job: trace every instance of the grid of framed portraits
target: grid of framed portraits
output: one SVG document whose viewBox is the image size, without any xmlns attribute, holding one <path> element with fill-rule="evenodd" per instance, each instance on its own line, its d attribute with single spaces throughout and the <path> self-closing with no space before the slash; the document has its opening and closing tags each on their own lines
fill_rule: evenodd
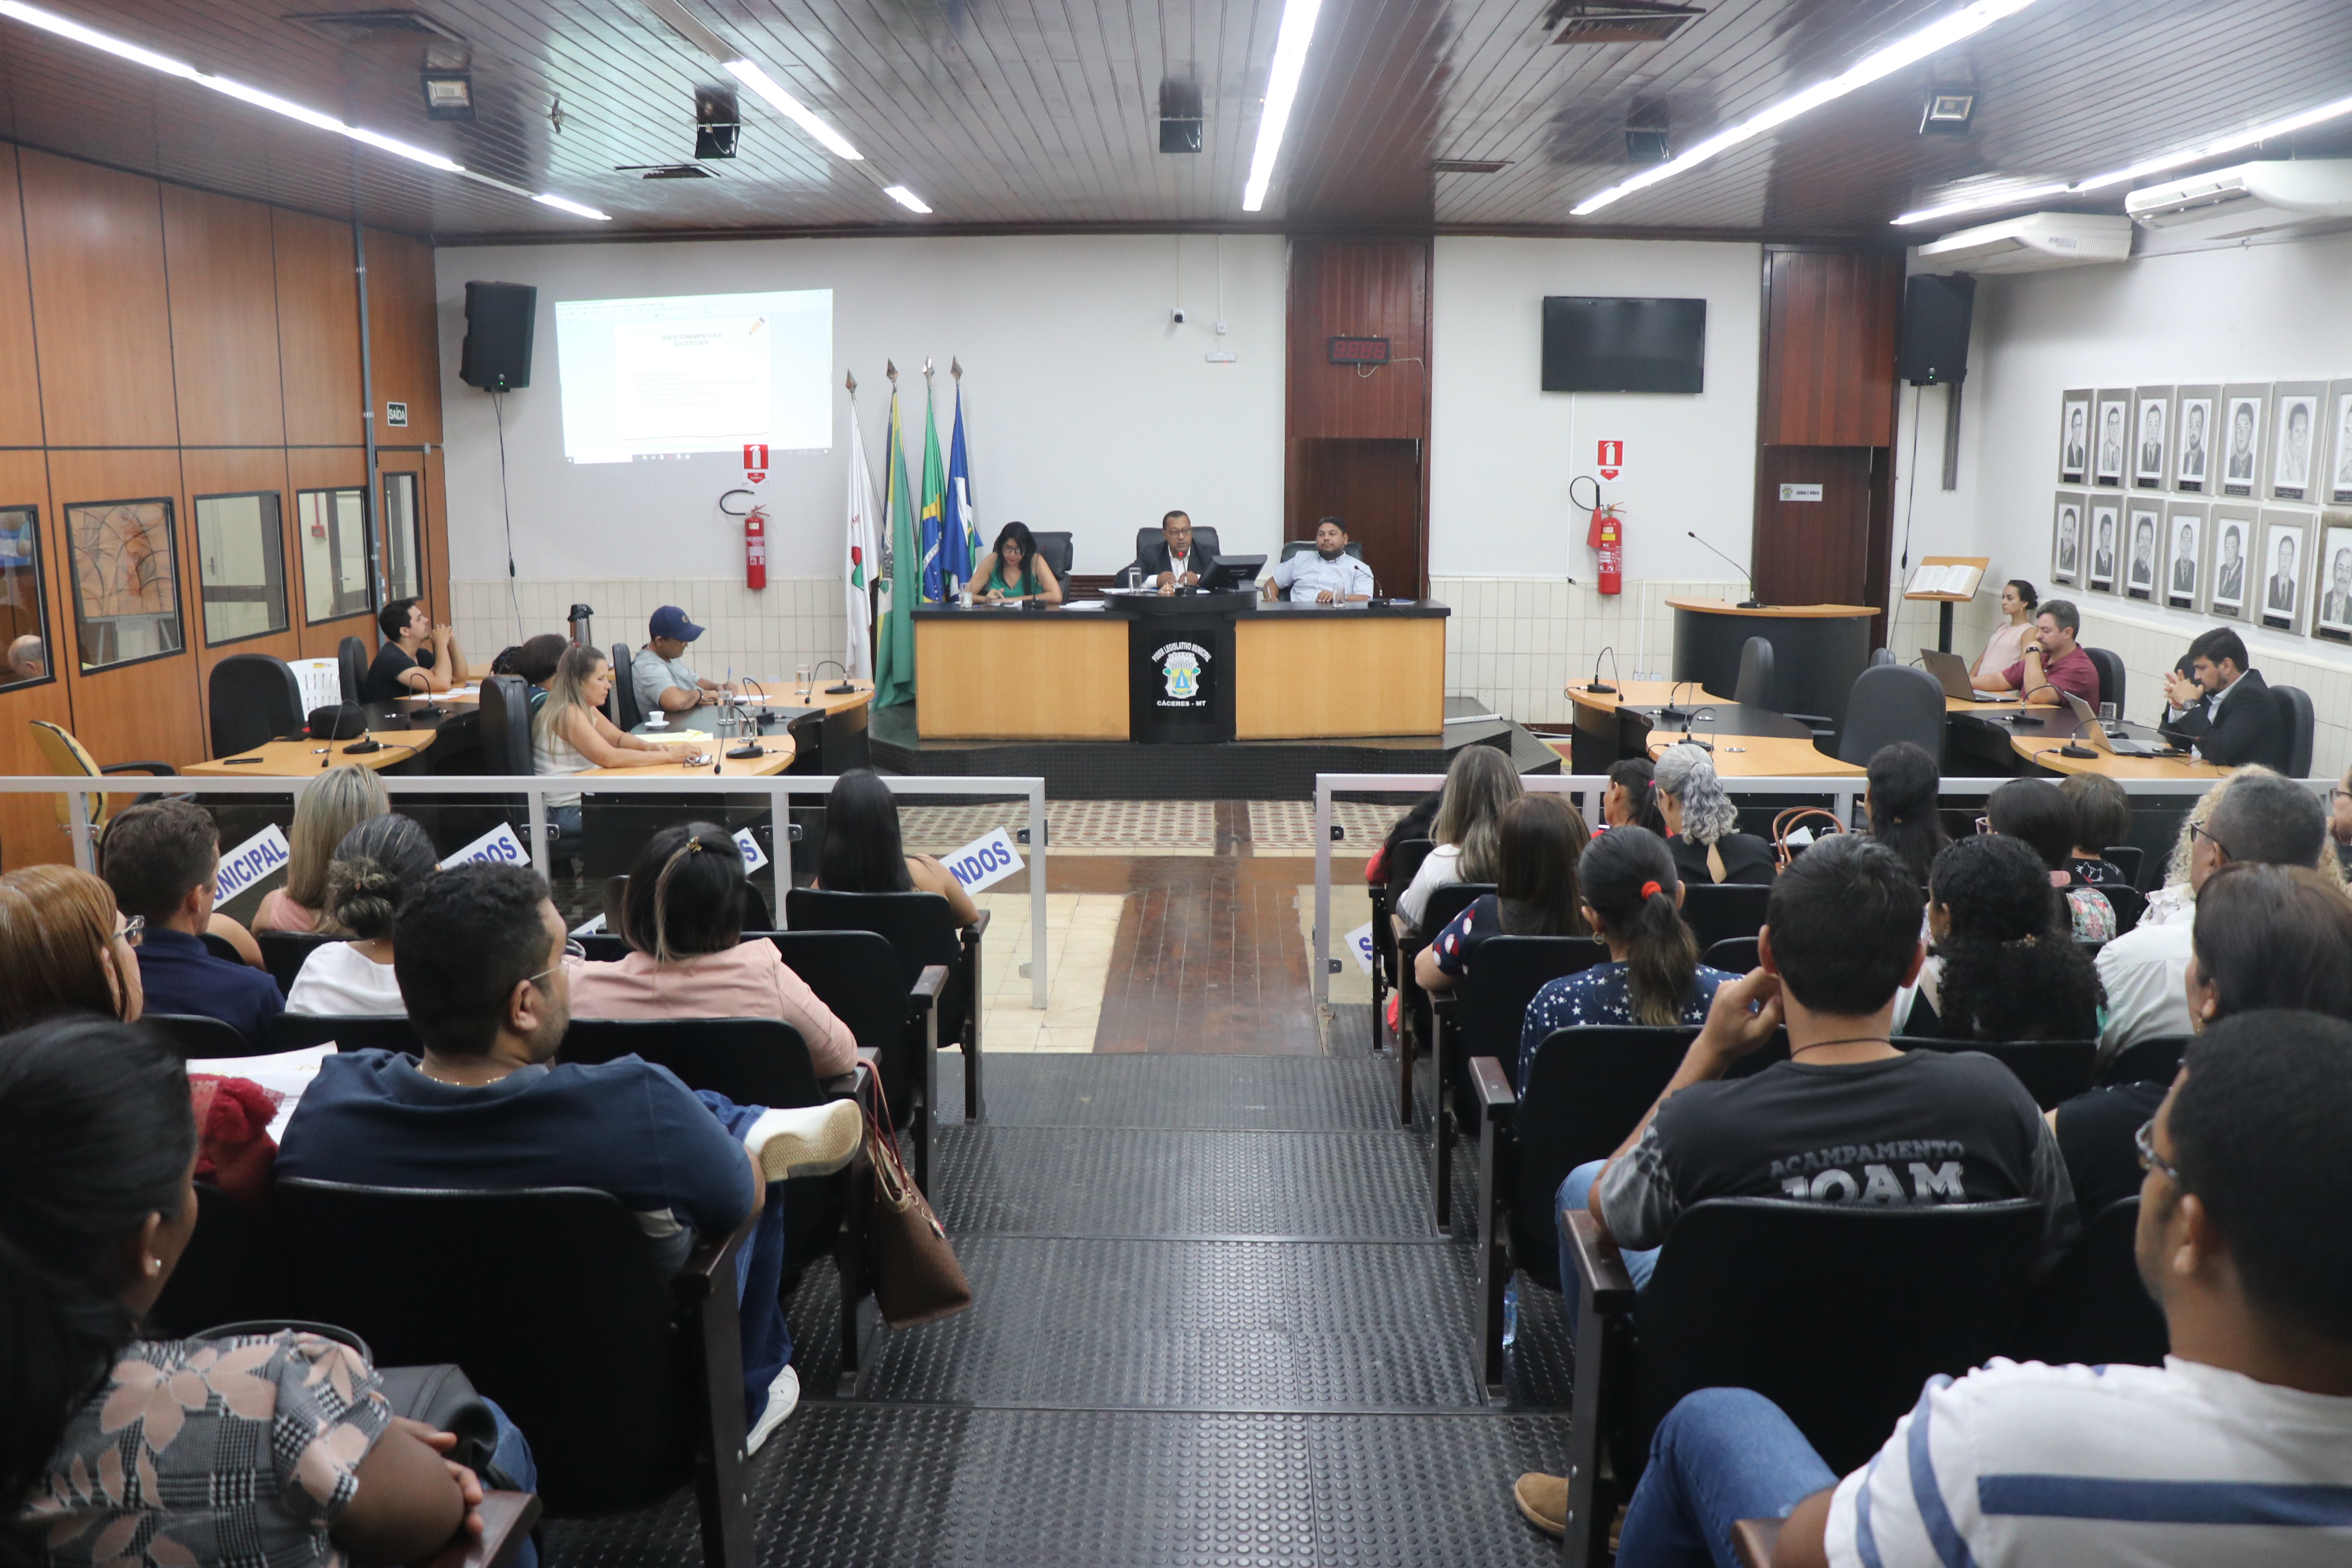
<svg viewBox="0 0 2352 1568">
<path fill-rule="evenodd" d="M 2352 377 L 2339 380 L 2069 390 L 2061 395 L 2058 483 L 2063 486 L 2200 495 L 2216 499 L 2336 506 L 2352 505 Z"/>
</svg>

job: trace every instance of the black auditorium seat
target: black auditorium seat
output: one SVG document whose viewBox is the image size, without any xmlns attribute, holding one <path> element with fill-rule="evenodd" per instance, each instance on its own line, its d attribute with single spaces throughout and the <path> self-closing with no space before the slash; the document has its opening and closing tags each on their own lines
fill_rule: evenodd
<svg viewBox="0 0 2352 1568">
<path fill-rule="evenodd" d="M 2143 1285 L 2133 1250 L 2140 1201 L 2137 1194 L 2113 1204 L 2085 1222 L 2076 1243 L 2036 1287 L 2028 1303 L 2016 1355 L 2053 1365 L 2160 1364 L 2168 1350 L 2168 1329 L 2164 1316 Z"/>
<path fill-rule="evenodd" d="M 945 898 L 927 892 L 864 893 L 793 888 L 786 894 L 786 923 L 791 931 L 862 931 L 878 933 L 890 942 L 900 962 L 902 992 L 920 986 L 925 969 L 936 965 L 948 969 L 950 981 L 935 1003 L 939 1015 L 937 1044 L 958 1044 L 965 1056 L 965 1120 L 974 1122 L 985 1120 L 982 1087 L 982 940 L 990 917 L 984 909 L 972 925 L 958 929 Z"/>
<path fill-rule="evenodd" d="M 1703 951 L 1731 938 L 1753 938 L 1762 927 L 1770 892 L 1769 884 L 1707 883 L 1685 882 L 1683 917 L 1695 932 Z"/>
<path fill-rule="evenodd" d="M 1990 1042 L 1896 1036 L 1891 1042 L 1898 1050 L 1920 1049 L 1942 1053 L 1976 1052 L 1989 1056 L 2011 1069 L 2045 1111 L 2090 1088 L 2097 1046 L 2096 1040 Z"/>
<path fill-rule="evenodd" d="M 212 756 L 224 757 L 249 751 L 271 740 L 302 734 L 305 722 L 299 685 L 291 667 L 282 658 L 260 654 L 239 654 L 227 657 L 214 666 L 208 679 L 208 714 Z"/>
<path fill-rule="evenodd" d="M 140 1021 L 152 1032 L 163 1037 L 183 1059 L 236 1058 L 268 1054 L 278 1048 L 265 1041 L 250 1041 L 234 1026 L 222 1020 L 205 1016 L 145 1013 Z"/>
<path fill-rule="evenodd" d="M 1477 898 L 1496 891 L 1495 883 L 1450 883 L 1433 889 L 1424 904 L 1421 924 L 1412 935 L 1399 939 L 1397 970 L 1400 999 L 1399 1066 L 1399 1123 L 1411 1126 L 1413 1119 L 1412 1065 L 1419 1050 L 1416 1041 L 1427 1046 L 1434 1056 L 1437 1019 L 1430 1005 L 1430 997 L 1414 978 L 1413 967 L 1420 952 Z"/>
<path fill-rule="evenodd" d="M 1373 963 L 1372 984 L 1374 1012 L 1371 1039 L 1377 1049 L 1384 1026 L 1387 995 L 1397 987 L 1398 943 L 1393 922 L 1396 903 L 1434 847 L 1433 841 L 1424 837 L 1402 840 L 1395 846 L 1384 866 L 1384 881 L 1370 888 Z"/>
<path fill-rule="evenodd" d="M 314 932 L 291 932 L 264 931 L 254 933 L 266 967 L 283 993 L 290 991 L 303 965 L 315 949 L 322 945 L 345 939 Z"/>
<path fill-rule="evenodd" d="M 357 703 L 372 658 L 367 643 L 357 636 L 342 637 L 337 647 L 341 700 Z"/>
</svg>

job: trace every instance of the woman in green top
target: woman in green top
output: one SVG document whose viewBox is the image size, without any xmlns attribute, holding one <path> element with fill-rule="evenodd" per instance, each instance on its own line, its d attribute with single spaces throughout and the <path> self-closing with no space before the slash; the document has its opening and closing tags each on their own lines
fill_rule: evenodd
<svg viewBox="0 0 2352 1568">
<path fill-rule="evenodd" d="M 1006 522 L 998 536 L 993 549 L 966 587 L 974 598 L 995 602 L 1033 596 L 1048 605 L 1061 605 L 1064 593 L 1050 566 L 1040 557 L 1030 531 L 1020 521 Z"/>
</svg>

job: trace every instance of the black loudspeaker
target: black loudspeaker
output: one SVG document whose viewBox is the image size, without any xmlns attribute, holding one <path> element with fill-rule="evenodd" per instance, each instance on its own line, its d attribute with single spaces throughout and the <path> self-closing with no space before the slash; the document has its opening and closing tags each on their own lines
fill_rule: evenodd
<svg viewBox="0 0 2352 1568">
<path fill-rule="evenodd" d="M 529 387 L 537 300 L 535 287 L 510 283 L 469 281 L 466 286 L 467 334 L 462 346 L 460 380 L 479 389 L 500 392 Z"/>
<path fill-rule="evenodd" d="M 1970 275 L 1937 276 L 1922 274 L 1911 277 L 1906 282 L 1897 370 L 1899 378 L 1913 385 L 1958 384 L 1965 378 L 1976 279 Z"/>
</svg>

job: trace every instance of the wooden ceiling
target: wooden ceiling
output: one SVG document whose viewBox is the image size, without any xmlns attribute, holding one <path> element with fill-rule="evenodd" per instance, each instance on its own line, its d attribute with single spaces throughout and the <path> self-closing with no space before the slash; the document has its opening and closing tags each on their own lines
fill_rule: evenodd
<svg viewBox="0 0 2352 1568">
<path fill-rule="evenodd" d="M 2080 177 L 2341 97 L 2352 82 L 2352 10 L 2340 0 L 2046 0 L 1938 58 L 1937 68 L 1970 74 L 1981 97 L 1969 136 L 1916 134 L 1930 65 L 1913 68 L 1582 221 L 1570 205 L 1633 172 L 1622 136 L 1629 121 L 1666 126 L 1678 150 L 1952 8 L 1958 0 L 1698 0 L 1707 13 L 1664 43 L 1556 47 L 1544 24 L 1554 0 L 1327 0 L 1270 201 L 1255 217 L 1239 207 L 1282 5 L 1269 0 L 682 0 L 694 17 L 757 60 L 866 153 L 863 164 L 840 161 L 744 91 L 741 154 L 705 180 L 646 180 L 615 167 L 692 161 L 694 89 L 728 80 L 713 61 L 638 0 L 412 0 L 470 55 L 477 120 L 428 122 L 418 79 L 427 37 L 415 33 L 352 38 L 288 14 L 383 10 L 379 0 L 44 0 L 75 20 L 455 159 L 472 170 L 600 207 L 615 221 L 596 224 L 393 157 L 0 17 L 0 137 L 178 182 L 453 241 L 490 237 L 605 238 L 660 233 L 1181 227 L 1710 235 L 1895 242 L 1926 237 L 1886 224 L 1949 182 L 1988 175 Z M 1157 152 L 1159 88 L 1169 78 L 1198 85 L 1205 116 L 1199 155 Z M 2263 156 L 2352 148 L 2352 128 L 2328 128 Z M 881 195 L 896 182 L 936 208 L 918 218 Z M 1496 174 L 1433 173 L 1437 160 L 1496 160 Z"/>
</svg>

